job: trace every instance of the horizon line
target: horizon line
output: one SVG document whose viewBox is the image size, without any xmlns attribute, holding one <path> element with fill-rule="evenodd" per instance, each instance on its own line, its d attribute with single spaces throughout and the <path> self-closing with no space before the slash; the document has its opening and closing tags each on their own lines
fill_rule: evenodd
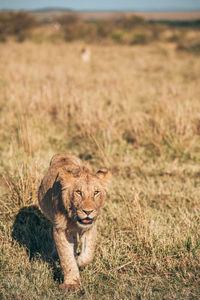
<svg viewBox="0 0 200 300">
<path fill-rule="evenodd" d="M 200 12 L 200 8 L 198 9 L 174 9 L 138 9 L 140 10 L 132 9 L 83 9 L 77 10 L 79 9 L 74 9 L 62 7 L 42 7 L 40 8 L 29 9 L 23 8 L 18 8 L 20 9 L 12 8 L 0 8 L 0 11 L 18 11 L 35 12 L 52 10 L 73 12 L 77 13 L 75 12 L 147 12 L 145 13 L 152 12 Z"/>
</svg>

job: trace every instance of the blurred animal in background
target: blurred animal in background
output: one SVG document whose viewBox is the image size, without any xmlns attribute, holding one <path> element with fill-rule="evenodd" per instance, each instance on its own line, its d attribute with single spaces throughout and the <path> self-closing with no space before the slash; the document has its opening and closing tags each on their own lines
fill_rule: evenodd
<svg viewBox="0 0 200 300">
<path fill-rule="evenodd" d="M 84 62 L 89 62 L 91 58 L 91 51 L 89 47 L 83 47 L 81 50 L 81 60 Z"/>
<path fill-rule="evenodd" d="M 54 22 L 53 24 L 53 28 L 57 31 L 59 31 L 61 28 L 61 24 L 57 23 L 59 22 Z"/>
</svg>

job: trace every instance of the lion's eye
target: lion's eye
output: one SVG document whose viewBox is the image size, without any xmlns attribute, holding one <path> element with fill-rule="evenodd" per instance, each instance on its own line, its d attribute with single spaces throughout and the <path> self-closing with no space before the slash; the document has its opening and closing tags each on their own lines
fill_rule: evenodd
<svg viewBox="0 0 200 300">
<path fill-rule="evenodd" d="M 94 194 L 94 196 L 98 195 L 100 192 L 99 191 L 95 191 Z"/>
<path fill-rule="evenodd" d="M 82 196 L 82 192 L 80 190 L 76 190 L 76 194 L 79 194 L 77 195 Z"/>
</svg>

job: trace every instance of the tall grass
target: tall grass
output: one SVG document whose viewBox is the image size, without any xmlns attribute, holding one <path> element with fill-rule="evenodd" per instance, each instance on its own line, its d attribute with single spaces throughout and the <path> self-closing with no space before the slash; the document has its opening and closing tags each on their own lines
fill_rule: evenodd
<svg viewBox="0 0 200 300">
<path fill-rule="evenodd" d="M 1 295 L 3 299 L 62 299 L 66 297 L 58 288 L 58 282 L 62 280 L 62 275 L 58 261 L 49 257 L 53 247 L 50 223 L 42 216 L 37 207 L 37 188 L 53 154 L 65 152 L 70 152 L 90 162 L 95 169 L 103 165 L 110 168 L 112 175 L 106 204 L 99 221 L 99 237 L 94 262 L 81 272 L 84 291 L 77 294 L 69 294 L 68 299 L 177 299 L 198 299 L 200 295 L 199 278 L 199 249 L 200 245 L 199 226 L 200 209 L 199 205 L 200 119 L 199 109 L 200 81 L 199 77 L 200 61 L 199 57 L 188 53 L 174 51 L 161 44 L 144 46 L 91 46 L 92 58 L 88 64 L 81 63 L 80 58 L 81 43 L 59 44 L 46 43 L 39 45 L 29 42 L 18 44 L 10 42 L 1 46 L 0 69 L 2 76 L 0 80 L 0 104 L 1 116 L 0 120 L 1 146 L 1 213 L 0 218 L 1 240 Z"/>
</svg>

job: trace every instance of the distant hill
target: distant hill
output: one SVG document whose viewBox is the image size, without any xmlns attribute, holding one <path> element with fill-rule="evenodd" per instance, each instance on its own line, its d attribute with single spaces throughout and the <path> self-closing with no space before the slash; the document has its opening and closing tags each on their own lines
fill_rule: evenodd
<svg viewBox="0 0 200 300">
<path fill-rule="evenodd" d="M 74 13 L 78 15 L 82 20 L 96 20 L 109 19 L 123 17 L 127 17 L 133 14 L 136 14 L 141 16 L 148 20 L 180 20 L 178 21 L 187 20 L 195 20 L 200 19 L 200 11 L 159 11 L 161 12 L 155 11 L 149 12 L 127 11 L 75 11 L 69 8 L 55 7 L 46 7 L 40 9 L 30 10 L 29 12 L 34 14 L 34 15 L 40 19 L 46 18 L 47 16 L 51 18 L 52 20 L 55 16 L 56 17 L 65 13 Z"/>
<path fill-rule="evenodd" d="M 86 21 L 90 21 L 115 19 L 123 17 L 128 17 L 134 14 L 136 14 L 148 20 L 155 21 L 183 21 L 200 20 L 200 10 L 194 11 L 142 11 L 144 12 L 138 11 L 110 11 L 112 10 L 106 11 L 101 11 L 97 10 L 91 11 L 90 10 L 86 11 L 81 11 L 73 10 L 69 8 L 61 7 L 44 7 L 36 9 L 28 10 L 23 10 L 34 15 L 35 18 L 42 21 L 46 20 L 47 22 L 52 21 L 58 17 L 63 14 L 68 14 L 75 13 L 81 20 Z M 19 11 L 14 9 L 0 9 L 0 11 Z"/>
<path fill-rule="evenodd" d="M 45 8 L 41 8 L 30 10 L 28 10 L 29 12 L 34 13 L 45 13 L 60 12 L 72 12 L 72 9 L 68 8 L 56 7 L 43 7 Z"/>
</svg>

